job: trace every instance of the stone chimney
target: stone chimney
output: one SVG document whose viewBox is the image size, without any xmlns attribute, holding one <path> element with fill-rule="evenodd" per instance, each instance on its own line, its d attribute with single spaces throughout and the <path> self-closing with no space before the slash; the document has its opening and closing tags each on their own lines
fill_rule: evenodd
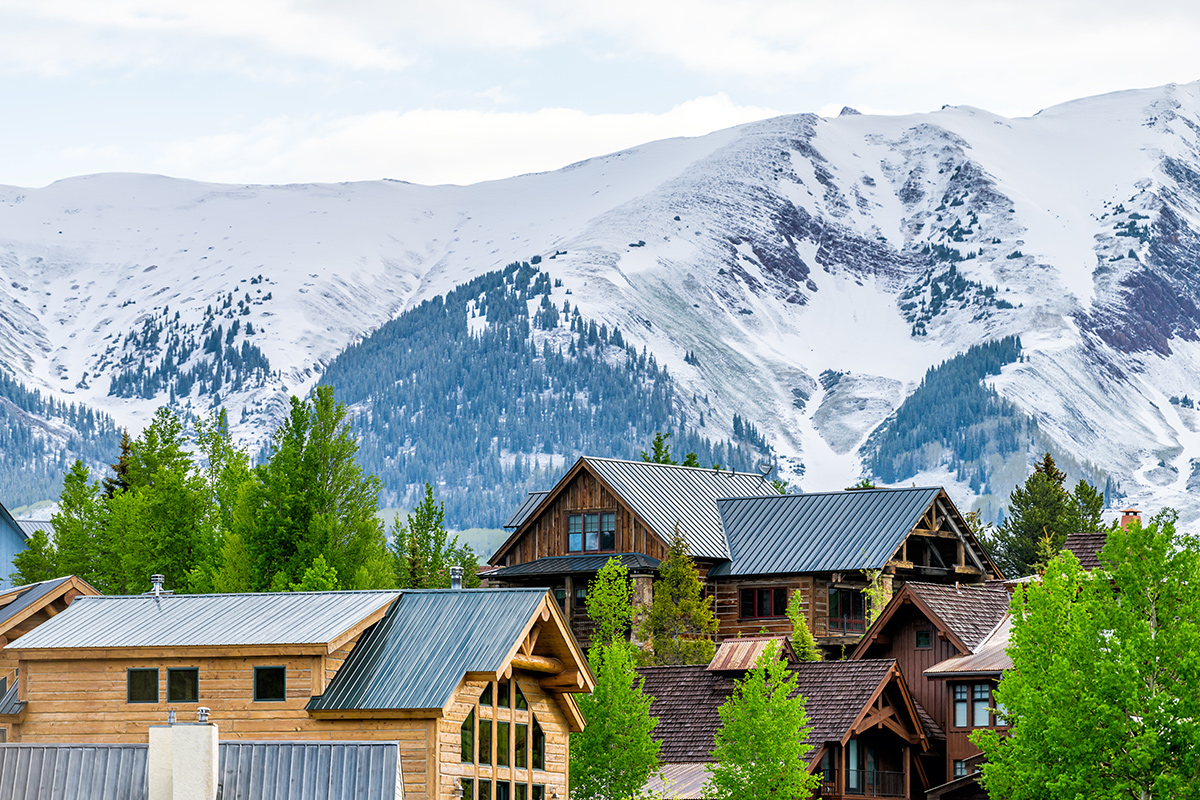
<svg viewBox="0 0 1200 800">
<path fill-rule="evenodd" d="M 219 752 L 217 725 L 207 722 L 169 724 L 149 727 L 148 778 L 148 800 L 217 800 Z M 200 720 L 207 720 L 209 709 L 202 707 L 197 709 Z"/>
<path fill-rule="evenodd" d="M 451 589 L 462 589 L 462 582 L 464 570 L 461 566 L 456 565 L 450 567 Z"/>
<path fill-rule="evenodd" d="M 1141 525 L 1140 511 L 1133 508 L 1129 508 L 1122 511 L 1121 523 L 1121 527 L 1123 530 L 1127 530 L 1131 522 L 1136 522 Z"/>
</svg>

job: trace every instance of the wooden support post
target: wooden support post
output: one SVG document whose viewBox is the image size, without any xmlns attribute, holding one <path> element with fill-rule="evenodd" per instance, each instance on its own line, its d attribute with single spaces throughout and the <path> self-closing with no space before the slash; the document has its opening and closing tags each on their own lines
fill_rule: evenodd
<svg viewBox="0 0 1200 800">
<path fill-rule="evenodd" d="M 572 622 L 574 614 L 574 593 L 573 578 L 567 575 L 564 580 L 565 582 L 565 600 L 564 604 L 566 621 L 569 627 Z"/>
</svg>

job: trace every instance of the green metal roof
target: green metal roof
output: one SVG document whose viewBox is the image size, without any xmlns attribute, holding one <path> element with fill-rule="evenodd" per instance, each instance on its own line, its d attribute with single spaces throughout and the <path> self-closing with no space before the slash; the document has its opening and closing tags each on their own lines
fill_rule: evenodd
<svg viewBox="0 0 1200 800">
<path fill-rule="evenodd" d="M 716 501 L 729 545 L 731 561 L 716 565 L 708 574 L 727 576 L 839 571 L 882 567 L 938 496 L 939 486 L 899 489 L 874 489 L 761 497 L 720 499 Z"/>
<path fill-rule="evenodd" d="M 310 711 L 360 710 L 427 710 L 444 708 L 466 673 L 497 671 L 546 596 L 546 589 L 507 589 L 405 590 L 383 618 L 359 640 L 323 695 L 312 698 L 307 707 Z"/>
</svg>

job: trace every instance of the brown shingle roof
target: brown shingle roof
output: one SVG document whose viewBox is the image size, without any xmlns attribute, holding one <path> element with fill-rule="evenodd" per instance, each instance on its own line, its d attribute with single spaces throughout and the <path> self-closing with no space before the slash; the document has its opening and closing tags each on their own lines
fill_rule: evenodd
<svg viewBox="0 0 1200 800">
<path fill-rule="evenodd" d="M 1072 552 L 1085 570 L 1091 571 L 1100 568 L 1100 563 L 1096 554 L 1105 546 L 1107 535 L 1105 531 L 1098 532 L 1079 532 L 1068 535 L 1063 546 L 1064 550 Z"/>
<path fill-rule="evenodd" d="M 1002 586 L 957 586 L 916 582 L 909 582 L 904 585 L 931 610 L 970 650 L 974 651 L 1008 611 L 1010 596 Z"/>
<path fill-rule="evenodd" d="M 720 726 L 719 708 L 736 688 L 734 679 L 707 670 L 706 665 L 641 668 L 639 672 L 645 679 L 644 692 L 654 698 L 650 712 L 659 720 L 653 736 L 663 742 L 660 757 L 664 763 L 699 762 L 709 761 L 715 735 Z M 882 682 L 887 679 L 896 661 L 886 660 L 807 662 L 790 667 L 798 676 L 798 691 L 807 698 L 806 708 L 812 729 L 808 740 L 814 744 L 841 740 Z M 927 731 L 940 731 L 923 710 L 917 710 Z"/>
</svg>

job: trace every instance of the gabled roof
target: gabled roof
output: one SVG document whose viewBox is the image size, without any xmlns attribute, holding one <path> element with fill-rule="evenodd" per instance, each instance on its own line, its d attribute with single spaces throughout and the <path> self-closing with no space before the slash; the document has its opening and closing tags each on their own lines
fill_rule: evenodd
<svg viewBox="0 0 1200 800">
<path fill-rule="evenodd" d="M 1097 532 L 1080 532 L 1069 534 L 1064 543 L 1063 550 L 1072 552 L 1085 570 L 1091 571 L 1100 568 L 1098 554 L 1103 548 L 1107 540 L 1107 531 L 1101 531 Z"/>
<path fill-rule="evenodd" d="M 39 610 L 47 604 L 72 591 L 82 594 L 99 595 L 98 591 L 89 584 L 76 576 L 65 576 L 44 581 L 4 590 L 0 590 L 0 635 L 5 634 L 8 630 Z"/>
<path fill-rule="evenodd" d="M 52 520 L 15 520 L 16 525 L 27 541 L 36 532 L 43 532 L 53 537 L 54 531 Z"/>
<path fill-rule="evenodd" d="M 575 643 L 555 603 L 545 589 L 454 589 L 405 591 L 383 619 L 360 640 L 323 694 L 312 698 L 307 707 L 311 712 L 408 710 L 439 711 L 447 705 L 467 673 L 498 673 L 506 668 L 530 629 L 540 620 L 557 620 L 560 643 L 576 663 L 565 666 L 588 674 L 585 657 Z M 543 640 L 550 641 L 550 634 L 542 634 Z"/>
<path fill-rule="evenodd" d="M 513 529 L 517 528 L 534 513 L 544 499 L 551 493 L 548 489 L 544 491 L 539 491 L 529 492 L 526 497 L 510 517 L 503 527 L 507 529 Z"/>
<path fill-rule="evenodd" d="M 258 742 L 219 741 L 218 796 L 226 800 L 401 800 L 399 744 L 397 742 Z M 0 800 L 146 800 L 148 796 L 148 747 L 144 744 L 12 744 L 0 746 Z"/>
<path fill-rule="evenodd" d="M 11 644 L 9 648 L 73 650 L 97 648 L 207 647 L 273 645 L 326 645 L 366 622 L 373 622 L 400 593 L 396 591 L 338 591 L 332 592 L 187 595 L 86 596 L 77 598 L 69 608 Z"/>
<path fill-rule="evenodd" d="M 925 670 L 924 675 L 931 678 L 976 675 L 998 676 L 1012 667 L 1012 662 L 1007 652 L 1011 634 L 1011 615 L 1006 614 L 971 653 L 951 657 Z"/>
<path fill-rule="evenodd" d="M 523 528 L 584 469 L 590 470 L 665 544 L 670 544 L 676 524 L 695 558 L 728 559 L 729 553 L 715 501 L 722 497 L 759 495 L 770 488 L 762 476 L 758 474 L 584 456 L 539 500 L 529 495 L 508 522 L 520 519 L 513 534 L 492 556 L 494 564 L 520 536 Z"/>
<path fill-rule="evenodd" d="M 558 575 L 575 573 L 580 574 L 589 574 L 598 572 L 612 558 L 618 558 L 627 570 L 641 572 L 657 570 L 661 560 L 639 553 L 629 553 L 613 554 L 606 553 L 598 555 L 577 555 L 548 557 L 507 567 L 502 567 L 480 574 L 489 578 L 508 578 L 549 574 Z"/>
<path fill-rule="evenodd" d="M 907 604 L 914 605 L 963 652 L 970 652 L 980 644 L 1007 612 L 1010 601 L 1010 594 L 999 582 L 983 585 L 948 585 L 909 581 L 893 596 L 883 611 L 860 641 L 851 658 L 859 658 L 866 654 L 879 634 L 883 633 L 899 610 Z"/>
<path fill-rule="evenodd" d="M 640 668 L 637 672 L 645 678 L 644 692 L 654 698 L 650 711 L 659 721 L 652 735 L 662 741 L 660 760 L 665 763 L 710 762 L 716 731 L 720 728 L 719 708 L 735 690 L 735 681 L 725 675 L 709 671 L 706 665 Z M 802 662 L 791 667 L 798 677 L 798 692 L 807 698 L 806 709 L 812 729 L 807 741 L 817 746 L 809 754 L 815 759 L 822 743 L 842 742 L 879 692 L 893 679 L 904 685 L 895 660 L 881 660 Z M 915 713 L 926 739 L 943 735 L 923 709 Z"/>
<path fill-rule="evenodd" d="M 715 566 L 708 574 L 716 576 L 841 571 L 882 568 L 941 492 L 939 486 L 902 489 L 877 489 L 720 499 L 717 503 L 730 551 L 731 562 Z"/>
</svg>

